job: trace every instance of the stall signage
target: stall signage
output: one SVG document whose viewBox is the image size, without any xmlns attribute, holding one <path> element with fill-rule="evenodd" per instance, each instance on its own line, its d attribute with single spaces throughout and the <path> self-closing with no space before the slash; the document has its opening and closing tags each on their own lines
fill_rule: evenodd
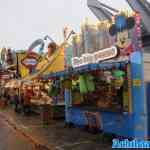
<svg viewBox="0 0 150 150">
<path fill-rule="evenodd" d="M 133 82 L 133 86 L 138 87 L 142 86 L 140 85 L 142 84 L 140 79 L 134 79 Z"/>
<path fill-rule="evenodd" d="M 106 60 L 111 59 L 117 56 L 118 53 L 116 52 L 118 52 L 116 47 L 114 46 L 112 46 L 112 47 L 101 50 L 98 51 L 91 54 L 89 53 L 84 54 L 80 57 L 73 57 L 72 60 L 72 65 L 73 67 L 77 67 L 88 64 L 93 63 L 98 63 L 98 62 Z"/>
<path fill-rule="evenodd" d="M 34 53 L 35 52 L 31 52 L 26 55 L 26 56 L 21 62 L 24 66 L 28 68 L 32 68 L 36 66 L 38 62 L 38 54 Z"/>
<path fill-rule="evenodd" d="M 10 79 L 10 75 L 6 74 L 7 75 L 0 75 L 0 79 Z"/>
</svg>

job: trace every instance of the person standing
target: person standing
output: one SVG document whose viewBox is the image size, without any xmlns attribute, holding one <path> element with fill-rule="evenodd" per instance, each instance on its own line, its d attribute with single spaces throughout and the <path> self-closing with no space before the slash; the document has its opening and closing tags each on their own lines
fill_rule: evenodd
<svg viewBox="0 0 150 150">
<path fill-rule="evenodd" d="M 27 88 L 24 93 L 23 96 L 23 108 L 24 114 L 26 114 L 27 115 L 31 113 L 31 109 L 30 105 L 31 105 L 30 101 L 33 95 L 33 91 L 32 87 L 27 87 Z"/>
<path fill-rule="evenodd" d="M 14 96 L 14 100 L 15 110 L 14 108 L 15 112 L 17 112 L 18 114 L 19 110 L 19 106 L 18 108 L 19 104 L 19 98 L 17 92 L 15 92 Z"/>
<path fill-rule="evenodd" d="M 48 96 L 48 92 L 46 90 L 42 90 L 42 100 L 44 103 L 42 107 L 42 116 L 43 124 L 46 125 L 50 124 L 51 121 L 53 117 L 53 114 L 51 106 L 52 101 L 51 97 Z"/>
</svg>

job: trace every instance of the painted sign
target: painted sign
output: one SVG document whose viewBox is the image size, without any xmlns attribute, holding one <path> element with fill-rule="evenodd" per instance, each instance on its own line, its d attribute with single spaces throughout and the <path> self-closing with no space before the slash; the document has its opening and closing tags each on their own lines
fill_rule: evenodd
<svg viewBox="0 0 150 150">
<path fill-rule="evenodd" d="M 39 58 L 38 54 L 34 53 L 35 52 L 31 52 L 27 54 L 24 58 L 25 59 L 22 59 L 21 63 L 26 67 L 30 69 L 31 68 L 37 67 L 36 66 L 38 63 L 38 56 Z"/>
<path fill-rule="evenodd" d="M 80 57 L 73 57 L 72 60 L 72 65 L 73 67 L 77 67 L 88 64 L 94 63 L 98 63 L 98 62 L 106 60 L 111 59 L 117 56 L 118 52 L 116 47 L 114 46 L 112 46 L 112 47 L 97 51 L 97 52 L 92 53 L 88 53 L 84 54 Z"/>
</svg>

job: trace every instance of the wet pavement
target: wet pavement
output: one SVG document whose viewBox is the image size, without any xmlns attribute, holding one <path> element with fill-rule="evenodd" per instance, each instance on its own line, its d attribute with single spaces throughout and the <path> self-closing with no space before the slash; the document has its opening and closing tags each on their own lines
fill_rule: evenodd
<svg viewBox="0 0 150 150">
<path fill-rule="evenodd" d="M 0 144 L 0 150 L 21 150 L 29 150 L 36 149 L 32 146 L 37 144 L 44 146 L 41 150 L 47 149 L 52 150 L 101 150 L 105 149 L 106 150 L 110 150 L 111 148 L 111 141 L 109 140 L 105 140 L 103 139 L 101 134 L 93 134 L 89 133 L 83 129 L 79 128 L 72 127 L 72 128 L 65 127 L 65 124 L 63 120 L 61 121 L 54 121 L 48 126 L 43 126 L 40 116 L 35 115 L 33 116 L 29 116 L 25 117 L 24 115 L 20 114 L 16 114 L 12 109 L 8 108 L 7 108 L 3 110 L 0 110 L 0 134 Z M 1 140 L 2 139 L 4 139 L 4 143 L 3 140 Z M 9 138 L 5 138 L 8 137 L 9 135 Z"/>
<path fill-rule="evenodd" d="M 34 148 L 33 144 L 28 141 L 28 140 L 21 136 L 9 125 L 1 118 L 0 119 L 0 150 L 33 150 Z"/>
</svg>

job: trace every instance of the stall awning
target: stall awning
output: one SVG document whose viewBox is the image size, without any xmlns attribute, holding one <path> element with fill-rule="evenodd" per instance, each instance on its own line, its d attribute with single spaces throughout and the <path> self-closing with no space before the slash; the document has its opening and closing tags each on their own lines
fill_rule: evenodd
<svg viewBox="0 0 150 150">
<path fill-rule="evenodd" d="M 91 64 L 90 64 L 75 68 L 70 68 L 63 71 L 58 72 L 54 73 L 51 73 L 42 77 L 42 79 L 46 80 L 52 78 L 58 78 L 67 76 L 72 75 L 78 74 L 82 73 L 96 70 L 100 69 L 104 69 L 108 70 L 114 67 L 118 68 L 127 64 L 130 61 L 125 60 L 127 61 L 110 62 L 101 63 Z"/>
</svg>

